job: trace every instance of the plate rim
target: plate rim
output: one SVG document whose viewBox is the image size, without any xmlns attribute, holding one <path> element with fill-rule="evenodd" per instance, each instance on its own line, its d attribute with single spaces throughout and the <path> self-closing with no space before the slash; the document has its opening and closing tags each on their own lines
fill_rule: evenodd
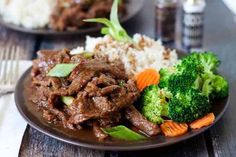
<svg viewBox="0 0 236 157">
<path fill-rule="evenodd" d="M 73 31 L 65 31 L 59 32 L 61 31 L 55 31 L 50 29 L 46 29 L 42 28 L 36 29 L 25 28 L 25 27 L 14 24 L 13 23 L 5 22 L 1 16 L 0 14 L 0 25 L 4 26 L 6 28 L 16 31 L 28 34 L 46 36 L 58 36 L 77 35 L 83 35 L 87 33 L 89 33 L 96 32 L 100 30 L 102 26 L 97 26 L 86 28 L 80 29 Z M 145 0 L 138 0 L 140 2 L 136 3 L 139 4 L 137 8 L 132 12 L 127 15 L 124 15 L 124 17 L 121 17 L 121 23 L 122 23 L 126 22 L 134 17 L 141 11 L 144 5 Z M 129 0 L 130 2 L 126 5 L 130 6 L 137 1 L 137 0 Z"/>
<path fill-rule="evenodd" d="M 111 150 L 122 151 L 128 151 L 143 150 L 155 148 L 162 148 L 168 146 L 187 140 L 200 134 L 204 132 L 216 124 L 219 120 L 223 116 L 229 105 L 230 97 L 231 93 L 229 91 L 229 96 L 228 96 L 223 109 L 217 116 L 213 124 L 210 125 L 206 127 L 200 129 L 195 132 L 192 132 L 190 135 L 186 136 L 178 137 L 178 139 L 164 143 L 153 143 L 141 145 L 137 145 L 131 146 L 133 145 L 125 146 L 115 146 L 101 145 L 95 144 L 97 145 L 82 142 L 78 141 L 77 142 L 71 139 L 62 137 L 59 136 L 54 134 L 48 130 L 40 127 L 27 116 L 22 109 L 19 104 L 19 97 L 17 93 L 19 93 L 20 86 L 24 86 L 22 84 L 30 73 L 32 66 L 26 70 L 17 82 L 15 96 L 14 94 L 15 102 L 16 106 L 21 115 L 30 126 L 44 134 L 60 141 L 71 144 L 76 146 L 80 146 L 85 148 L 89 148 L 99 150 L 108 150 L 113 151 Z"/>
</svg>

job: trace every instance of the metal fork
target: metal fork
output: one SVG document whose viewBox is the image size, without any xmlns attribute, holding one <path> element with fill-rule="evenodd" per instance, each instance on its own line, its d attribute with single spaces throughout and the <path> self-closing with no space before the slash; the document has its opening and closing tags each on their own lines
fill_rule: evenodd
<svg viewBox="0 0 236 157">
<path fill-rule="evenodd" d="M 14 91 L 15 86 L 19 76 L 19 60 L 21 48 L 18 46 L 10 46 L 12 47 L 7 47 L 2 49 L 0 52 L 0 95 L 6 94 Z"/>
</svg>

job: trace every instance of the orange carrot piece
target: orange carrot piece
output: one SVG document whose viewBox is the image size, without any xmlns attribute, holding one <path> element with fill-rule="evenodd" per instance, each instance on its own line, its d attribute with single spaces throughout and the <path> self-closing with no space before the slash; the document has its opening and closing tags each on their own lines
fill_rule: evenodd
<svg viewBox="0 0 236 157">
<path fill-rule="evenodd" d="M 185 123 L 178 123 L 171 120 L 169 120 L 165 121 L 162 125 L 161 123 L 161 129 L 164 135 L 168 137 L 174 137 L 179 136 L 185 134 L 188 130 L 188 125 Z"/>
<path fill-rule="evenodd" d="M 158 84 L 160 79 L 160 75 L 158 71 L 154 69 L 147 69 L 145 70 L 137 75 L 136 75 L 135 79 L 137 84 L 138 89 L 141 91 L 146 87 L 151 85 Z"/>
<path fill-rule="evenodd" d="M 205 116 L 196 120 L 191 123 L 190 124 L 190 128 L 193 129 L 199 129 L 203 127 L 208 126 L 213 123 L 215 119 L 215 115 L 212 113 L 210 113 Z"/>
</svg>

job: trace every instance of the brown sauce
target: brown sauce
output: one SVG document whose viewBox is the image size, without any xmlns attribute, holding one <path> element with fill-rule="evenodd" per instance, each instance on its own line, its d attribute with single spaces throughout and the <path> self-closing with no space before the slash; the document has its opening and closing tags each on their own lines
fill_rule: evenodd
<svg viewBox="0 0 236 157">
<path fill-rule="evenodd" d="M 97 138 L 95 137 L 91 128 L 84 128 L 80 130 L 71 130 L 63 127 L 62 124 L 56 124 L 47 122 L 42 116 L 43 112 L 39 110 L 38 106 L 29 99 L 34 94 L 34 88 L 31 87 L 31 84 L 30 77 L 28 76 L 24 83 L 24 99 L 26 102 L 25 104 L 30 113 L 34 113 L 35 118 L 39 121 L 46 127 L 48 127 L 55 131 L 60 133 L 64 135 L 69 137 L 87 141 L 89 141 L 93 142 L 97 140 Z"/>
</svg>

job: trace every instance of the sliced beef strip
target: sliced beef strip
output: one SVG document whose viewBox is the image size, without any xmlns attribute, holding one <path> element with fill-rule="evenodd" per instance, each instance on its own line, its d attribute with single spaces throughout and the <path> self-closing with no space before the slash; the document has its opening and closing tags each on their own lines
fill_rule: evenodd
<svg viewBox="0 0 236 157">
<path fill-rule="evenodd" d="M 129 106 L 133 103 L 135 102 L 132 100 L 137 100 L 138 96 L 137 97 L 137 93 L 126 93 L 124 96 L 120 97 L 113 98 L 112 102 L 113 102 L 117 109 L 120 109 L 125 108 Z"/>
<path fill-rule="evenodd" d="M 112 3 L 111 5 L 111 0 L 110 2 L 108 1 L 101 1 L 101 2 L 94 4 L 93 7 L 92 6 L 88 13 L 91 15 L 89 16 L 96 17 L 108 17 L 111 7 Z"/>
<path fill-rule="evenodd" d="M 93 128 L 94 135 L 98 138 L 99 141 L 103 141 L 104 139 L 108 137 L 108 135 L 103 132 L 100 127 L 98 123 L 94 122 L 92 126 Z"/>
<path fill-rule="evenodd" d="M 56 95 L 60 96 L 64 96 L 76 94 L 77 93 L 86 86 L 89 81 L 91 81 L 91 80 L 95 74 L 95 72 L 86 70 L 79 73 L 79 74 L 68 86 L 69 82 L 69 81 L 62 78 L 47 77 L 40 81 L 36 80 L 33 79 L 32 83 L 35 85 L 39 85 L 47 87 L 51 87 L 51 96 L 56 96 Z"/>
<path fill-rule="evenodd" d="M 56 8 L 51 16 L 50 21 L 50 25 L 53 29 L 58 31 L 62 31 L 66 29 L 71 30 L 76 30 L 78 26 L 79 27 L 80 27 L 84 25 L 84 22 L 81 20 L 88 18 L 88 15 L 86 15 L 86 12 L 84 12 L 82 7 L 80 5 L 76 5 L 73 3 L 68 3 L 66 4 L 70 4 L 67 8 L 63 6 L 57 5 Z"/>
<path fill-rule="evenodd" d="M 92 117 L 86 117 L 86 115 L 80 114 L 74 114 L 76 115 L 72 115 L 67 122 L 68 124 L 72 125 L 77 124 L 75 125 L 80 124 L 90 119 Z"/>
<path fill-rule="evenodd" d="M 105 87 L 101 89 L 101 94 L 104 95 L 102 96 L 107 95 L 119 89 L 121 89 L 121 87 L 117 85 L 111 85 L 106 87 Z"/>
<path fill-rule="evenodd" d="M 110 101 L 108 101 L 107 97 L 94 97 L 92 98 L 94 107 L 98 109 L 101 115 L 104 115 L 110 112 L 112 112 L 116 110 L 115 106 L 113 104 L 112 105 Z"/>
<path fill-rule="evenodd" d="M 63 123 L 64 127 L 66 127 L 66 124 L 65 123 L 67 118 L 66 117 L 65 113 L 62 113 L 64 112 L 57 110 L 59 109 L 53 108 L 49 108 L 47 109 L 51 112 L 49 113 L 52 113 L 57 116 L 57 118 L 61 120 Z"/>
<path fill-rule="evenodd" d="M 90 81 L 96 85 L 100 86 L 104 85 L 102 86 L 108 86 L 117 84 L 117 81 L 115 79 L 104 74 L 102 74 L 98 77 L 94 77 L 92 81 Z"/>
<path fill-rule="evenodd" d="M 32 87 L 34 90 L 36 94 L 33 94 L 30 98 L 31 101 L 36 104 L 40 107 L 45 108 L 47 108 L 49 104 L 48 99 L 49 95 L 51 94 L 51 90 L 47 87 L 40 86 L 38 87 Z"/>
<path fill-rule="evenodd" d="M 50 122 L 54 122 L 52 121 L 55 120 L 56 117 L 57 116 L 49 112 L 49 110 L 45 110 L 44 108 L 43 113 L 43 118 Z"/>
<path fill-rule="evenodd" d="M 69 127 L 66 123 L 67 120 L 66 115 L 64 112 L 57 109 L 56 104 L 57 104 L 55 100 L 56 98 L 57 100 L 57 96 L 53 94 L 52 90 L 49 89 L 51 88 L 40 86 L 35 88 L 35 93 L 36 91 L 37 95 L 32 95 L 34 96 L 30 97 L 31 101 L 35 103 L 40 107 L 43 109 L 43 113 L 44 113 L 43 117 L 47 120 L 51 122 L 56 119 L 58 119 L 62 122 L 64 127 Z"/>
<path fill-rule="evenodd" d="M 103 116 L 102 114 L 104 114 L 103 112 L 92 103 L 88 103 L 88 101 L 84 102 L 86 101 L 81 102 L 83 101 L 79 100 L 80 101 L 76 103 L 78 103 L 76 109 L 77 107 L 77 111 L 76 113 L 74 109 L 74 114 L 72 114 L 71 118 L 70 116 L 69 122 L 73 124 L 79 124 L 84 122 L 90 119 L 96 119 Z"/>
<path fill-rule="evenodd" d="M 84 89 L 84 91 L 86 91 L 87 92 L 89 97 L 94 97 L 103 95 L 101 93 L 101 89 L 100 88 L 95 85 L 97 84 L 94 84 L 91 80 L 91 83 L 90 81 Z"/>
<path fill-rule="evenodd" d="M 80 102 L 79 102 L 77 112 L 72 115 L 70 119 L 70 122 L 74 124 L 79 124 L 90 119 L 98 119 L 103 117 L 110 113 L 117 112 L 124 107 L 126 107 L 130 105 L 130 102 L 127 103 L 127 101 L 123 101 L 124 97 L 123 100 L 121 97 L 121 102 L 120 102 L 116 104 L 115 105 L 110 102 L 106 101 L 105 98 L 102 97 L 96 100 L 97 101 L 96 103 Z M 127 104 L 122 104 L 122 103 L 126 103 Z"/>
<path fill-rule="evenodd" d="M 106 96 L 97 96 L 89 97 L 89 93 L 85 92 L 87 91 L 82 91 L 77 95 L 77 99 L 72 103 L 73 109 L 72 107 L 73 113 L 71 119 L 70 117 L 70 122 L 76 124 L 82 123 L 83 122 L 89 119 L 97 119 L 102 118 L 111 113 L 118 112 L 122 109 L 127 107 L 133 103 L 138 98 L 139 94 L 138 92 L 128 92 L 123 86 L 122 88 L 118 86 L 123 92 L 121 92 L 118 94 L 113 95 L 112 99 L 110 101 L 110 97 Z"/>
<path fill-rule="evenodd" d="M 70 63 L 78 64 L 82 64 L 80 63 L 85 62 L 86 59 L 81 55 L 75 55 L 71 57 L 71 59 Z M 70 75 L 68 79 L 68 80 L 73 81 L 81 71 L 80 67 L 75 67 L 75 68 Z"/>
<path fill-rule="evenodd" d="M 87 85 L 88 82 L 92 80 L 92 79 L 95 75 L 95 72 L 90 70 L 85 70 L 83 71 L 73 80 L 68 89 L 69 95 L 71 95 L 77 92 L 83 88 L 83 87 Z"/>
<path fill-rule="evenodd" d="M 111 127 L 118 124 L 121 121 L 122 117 L 120 112 L 114 112 L 110 113 L 103 117 L 99 119 L 96 120 L 98 121 L 100 126 L 103 127 Z"/>
<path fill-rule="evenodd" d="M 57 2 L 50 17 L 49 23 L 49 27 L 50 27 L 55 30 L 59 31 L 70 30 L 76 30 L 87 26 L 95 27 L 92 24 L 84 22 L 83 19 L 100 17 L 101 18 L 109 17 L 109 15 L 113 0 L 57 0 Z M 119 6 L 119 11 L 122 15 L 126 13 L 126 11 L 125 2 L 122 1 Z"/>
<path fill-rule="evenodd" d="M 95 71 L 100 72 L 105 72 L 109 73 L 114 76 L 114 78 L 122 79 L 126 80 L 127 78 L 125 71 L 124 71 L 120 69 L 116 66 L 111 66 L 109 63 L 101 61 L 99 62 L 95 59 L 91 60 L 89 60 L 85 62 L 80 63 L 77 67 L 79 67 L 81 69 L 86 69 Z"/>
<path fill-rule="evenodd" d="M 148 135 L 153 136 L 158 134 L 159 132 L 160 134 L 160 130 L 158 126 L 158 125 L 155 124 L 147 120 L 134 106 L 132 106 L 128 107 L 125 111 L 125 117 L 136 127 Z"/>
<path fill-rule="evenodd" d="M 120 88 L 120 87 L 116 85 L 115 86 L 116 82 L 112 77 L 109 77 L 103 74 L 102 74 L 98 77 L 94 77 L 91 82 L 90 81 L 84 89 L 87 93 L 88 93 L 89 97 L 96 96 L 100 96 L 108 94 L 114 92 L 114 90 Z"/>
<path fill-rule="evenodd" d="M 130 81 L 129 79 L 125 85 L 124 83 L 125 88 L 130 92 L 139 92 L 137 87 L 135 81 L 130 79 Z"/>
<path fill-rule="evenodd" d="M 137 100 L 139 96 L 140 95 L 138 90 L 136 86 L 132 80 L 128 80 L 127 83 L 125 83 L 123 88 L 118 92 L 110 96 L 112 96 L 112 101 L 117 108 L 122 109 L 120 108 L 125 108 L 131 105 L 132 103 L 133 105 L 134 100 Z M 128 87 L 130 88 L 127 88 Z"/>
<path fill-rule="evenodd" d="M 42 78 L 36 79 L 34 78 L 32 81 L 32 83 L 37 86 L 53 87 L 54 89 L 58 89 L 63 86 L 63 83 L 61 79 L 60 78 L 52 77 L 46 77 Z"/>
<path fill-rule="evenodd" d="M 70 107 L 72 115 L 69 120 L 69 123 L 73 124 L 77 124 L 81 123 L 90 119 L 92 119 L 96 117 L 99 117 L 100 113 L 98 109 L 97 110 L 93 104 L 93 101 L 87 97 L 88 93 L 86 92 L 82 92 L 82 91 L 77 94 L 77 97 L 73 102 Z"/>
<path fill-rule="evenodd" d="M 49 83 L 50 81 L 49 86 L 50 86 L 54 89 L 56 89 L 54 90 L 58 89 L 62 87 L 62 83 L 60 78 L 52 77 L 50 78 L 49 79 Z"/>
<path fill-rule="evenodd" d="M 84 56 L 81 54 L 76 54 L 78 55 L 73 55 L 71 58 L 70 63 L 73 63 L 78 64 L 82 62 L 85 62 L 86 61 L 86 57 L 85 59 Z"/>
<path fill-rule="evenodd" d="M 31 74 L 32 77 L 34 77 L 40 74 L 42 74 L 44 77 L 48 73 L 50 69 L 54 67 L 57 63 L 68 63 L 70 62 L 70 58 L 69 51 L 70 50 L 64 49 L 59 51 L 45 50 L 41 50 L 37 52 L 37 54 L 39 58 L 34 60 L 33 59 L 33 64 Z"/>
</svg>

